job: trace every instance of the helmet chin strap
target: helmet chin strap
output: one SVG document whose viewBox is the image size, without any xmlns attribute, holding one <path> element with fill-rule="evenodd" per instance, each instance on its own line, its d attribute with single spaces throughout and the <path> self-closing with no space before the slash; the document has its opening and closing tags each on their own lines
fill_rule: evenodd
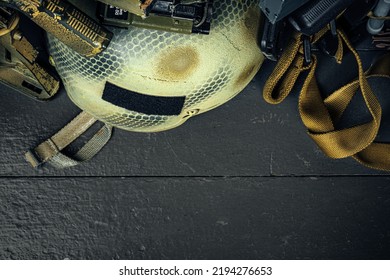
<svg viewBox="0 0 390 280">
<path fill-rule="evenodd" d="M 68 156 L 60 152 L 77 139 L 93 125 L 98 120 L 91 115 L 83 111 L 60 131 L 33 149 L 24 154 L 26 159 L 35 169 L 44 164 L 48 163 L 58 169 L 61 169 L 75 166 L 91 159 L 104 148 L 111 138 L 113 129 L 112 126 L 105 124 L 74 156 Z"/>
</svg>

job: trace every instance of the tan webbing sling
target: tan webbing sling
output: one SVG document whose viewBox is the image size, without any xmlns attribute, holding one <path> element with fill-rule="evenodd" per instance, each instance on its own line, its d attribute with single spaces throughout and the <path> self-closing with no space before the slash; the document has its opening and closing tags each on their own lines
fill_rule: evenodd
<svg viewBox="0 0 390 280">
<path fill-rule="evenodd" d="M 106 124 L 74 155 L 71 157 L 62 153 L 63 148 L 64 149 L 78 138 L 92 126 L 92 125 L 98 121 L 91 115 L 85 112 L 82 112 L 61 130 L 53 136 L 25 154 L 26 160 L 35 168 L 36 168 L 45 163 L 49 163 L 56 168 L 60 169 L 75 166 L 92 158 L 108 143 L 112 135 L 112 127 Z"/>
<path fill-rule="evenodd" d="M 270 104 L 279 104 L 288 96 L 297 80 L 298 76 L 305 70 L 310 70 L 305 81 L 299 97 L 299 110 L 302 121 L 307 128 L 309 135 L 326 155 L 332 158 L 344 158 L 352 156 L 355 160 L 368 167 L 386 171 L 390 171 L 390 145 L 388 144 L 374 142 L 379 130 L 382 114 L 381 107 L 366 78 L 381 77 L 390 78 L 390 53 L 380 60 L 365 74 L 361 60 L 358 54 L 342 31 L 338 30 L 338 48 L 335 58 L 339 64 L 343 57 L 343 50 L 345 46 L 352 52 L 356 60 L 359 72 L 358 79 L 342 87 L 323 100 L 316 80 L 315 73 L 317 66 L 317 57 L 312 54 L 312 61 L 309 66 L 304 65 L 303 45 L 301 35 L 296 34 L 282 55 L 273 72 L 270 76 L 265 85 L 263 92 L 264 99 Z M 335 125 L 339 120 L 359 88 L 372 118 L 369 122 L 344 129 L 335 129 Z M 311 38 L 312 44 L 317 41 L 329 30 L 326 28 Z"/>
</svg>

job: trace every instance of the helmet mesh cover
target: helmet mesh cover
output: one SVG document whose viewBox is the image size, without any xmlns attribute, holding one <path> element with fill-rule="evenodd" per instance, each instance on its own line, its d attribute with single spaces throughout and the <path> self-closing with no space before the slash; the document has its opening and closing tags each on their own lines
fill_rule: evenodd
<svg viewBox="0 0 390 280">
<path fill-rule="evenodd" d="M 74 103 L 100 120 L 125 130 L 145 132 L 152 132 L 170 129 L 183 123 L 192 116 L 212 109 L 226 102 L 242 91 L 258 71 L 263 61 L 263 57 L 257 45 L 260 13 L 257 0 L 215 0 L 212 27 L 210 35 L 191 34 L 189 35 L 132 27 L 125 29 L 112 28 L 114 37 L 108 48 L 102 53 L 92 58 L 86 58 L 78 54 L 53 37 L 49 35 L 49 49 L 69 96 Z M 129 92 L 129 96 L 134 93 L 155 97 L 185 98 L 180 111 L 177 115 L 150 114 L 140 110 L 130 110 L 104 98 L 108 83 Z"/>
</svg>

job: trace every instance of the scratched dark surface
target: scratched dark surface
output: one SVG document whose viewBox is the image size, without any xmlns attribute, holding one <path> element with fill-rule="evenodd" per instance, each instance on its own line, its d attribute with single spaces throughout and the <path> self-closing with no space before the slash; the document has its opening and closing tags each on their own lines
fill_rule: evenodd
<svg viewBox="0 0 390 280">
<path fill-rule="evenodd" d="M 39 103 L 1 85 L 0 99 L 0 259 L 283 259 L 390 259 L 390 178 L 387 173 L 366 169 L 350 159 L 332 160 L 325 157 L 307 136 L 297 111 L 297 93 L 278 106 L 267 105 L 261 98 L 261 88 L 274 63 L 267 62 L 244 92 L 227 104 L 215 110 L 192 119 L 177 129 L 155 134 L 132 133 L 116 130 L 112 141 L 95 159 L 80 167 L 59 171 L 47 167 L 37 170 L 30 168 L 23 159 L 24 151 L 46 139 L 63 126 L 79 112 L 63 92 L 50 103 Z M 347 55 L 344 64 L 338 67 L 328 59 L 322 59 L 318 77 L 322 90 L 329 92 L 356 76 L 353 60 Z M 382 80 L 372 81 L 385 109 L 381 139 L 389 139 L 388 89 L 390 84 Z M 352 105 L 348 113 L 358 119 L 365 119 L 366 115 L 358 99 Z M 361 51 L 366 69 L 377 54 L 370 51 Z"/>
</svg>

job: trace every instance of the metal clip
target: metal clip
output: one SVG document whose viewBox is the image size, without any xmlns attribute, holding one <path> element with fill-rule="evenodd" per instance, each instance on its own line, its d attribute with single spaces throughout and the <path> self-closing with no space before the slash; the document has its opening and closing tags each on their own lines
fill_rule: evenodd
<svg viewBox="0 0 390 280">
<path fill-rule="evenodd" d="M 338 41 L 339 39 L 337 35 L 337 27 L 336 22 L 337 21 L 333 20 L 329 23 L 330 28 L 330 32 L 328 32 L 319 40 L 318 45 L 318 46 L 322 52 L 332 57 L 334 57 L 337 51 L 338 47 Z"/>
<path fill-rule="evenodd" d="M 302 36 L 303 44 L 303 50 L 305 66 L 307 66 L 311 64 L 312 60 L 312 49 L 311 45 L 310 38 L 309 36 L 304 35 Z"/>
</svg>

